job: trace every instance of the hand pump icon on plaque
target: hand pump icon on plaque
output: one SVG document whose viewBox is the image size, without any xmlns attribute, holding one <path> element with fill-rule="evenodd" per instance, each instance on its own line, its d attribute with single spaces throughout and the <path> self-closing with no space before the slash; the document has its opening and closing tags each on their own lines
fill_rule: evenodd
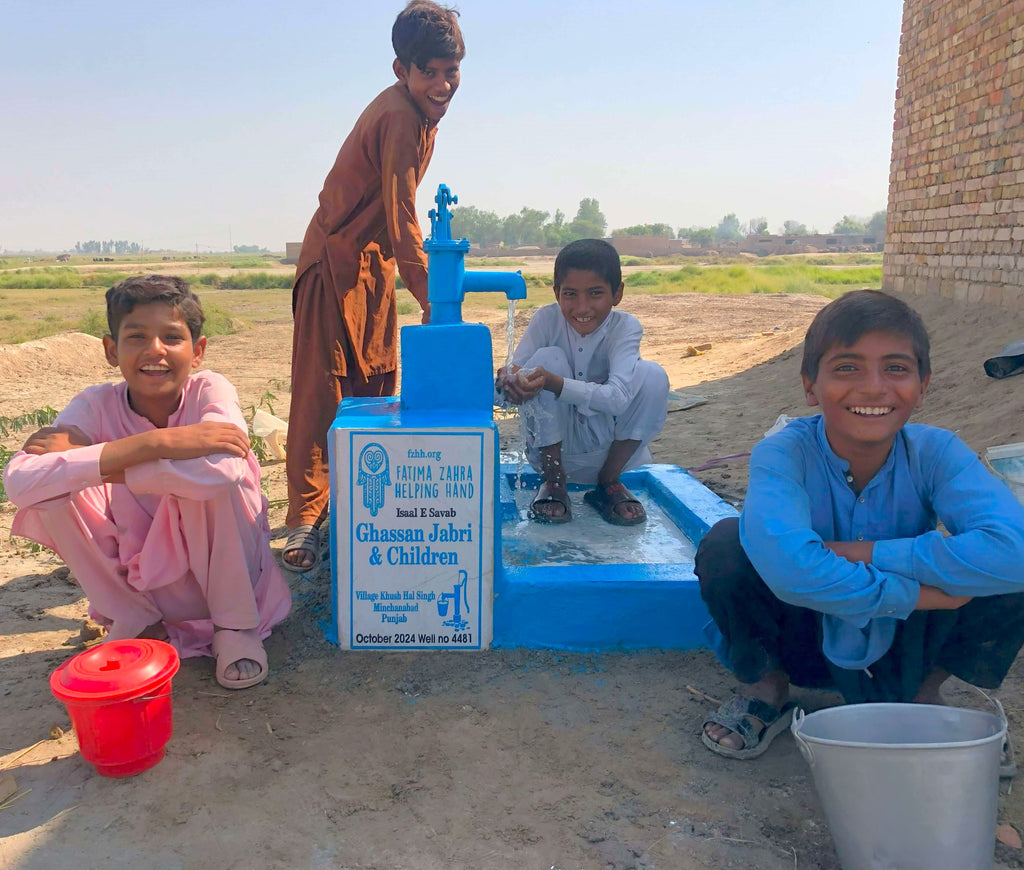
<svg viewBox="0 0 1024 870">
<path fill-rule="evenodd" d="M 470 623 L 462 618 L 461 607 L 465 606 L 466 613 L 470 612 L 468 601 L 468 575 L 466 571 L 460 569 L 458 575 L 459 581 L 453 585 L 452 591 L 439 594 L 436 602 L 439 616 L 444 617 L 448 614 L 450 601 L 454 606 L 452 618 L 443 620 L 443 625 L 450 627 L 456 631 L 461 631 L 467 628 Z"/>
</svg>

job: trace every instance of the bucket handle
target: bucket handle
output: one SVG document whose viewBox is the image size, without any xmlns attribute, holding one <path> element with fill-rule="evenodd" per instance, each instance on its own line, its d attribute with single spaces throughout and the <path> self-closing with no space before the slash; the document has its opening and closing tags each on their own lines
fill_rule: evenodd
<svg viewBox="0 0 1024 870">
<path fill-rule="evenodd" d="M 791 722 L 790 729 L 801 753 L 809 765 L 813 768 L 815 762 L 811 745 L 801 733 L 805 717 L 805 713 L 802 707 L 798 707 L 795 711 Z M 1004 733 L 1008 734 L 1008 721 L 1002 704 L 999 699 L 989 694 L 977 686 L 972 686 L 993 704 L 1004 729 Z"/>
<path fill-rule="evenodd" d="M 995 706 L 997 714 L 1007 735 L 1009 732 L 1009 724 L 1002 704 L 998 699 L 981 688 L 972 684 L 967 684 L 979 692 L 984 697 Z"/>
<path fill-rule="evenodd" d="M 801 753 L 809 765 L 813 768 L 815 761 L 810 744 L 800 732 L 804 722 L 805 716 L 805 712 L 802 707 L 797 707 L 795 711 L 791 722 L 790 729 Z"/>
<path fill-rule="evenodd" d="M 149 696 L 141 696 L 134 700 L 143 701 L 154 700 L 162 698 L 171 696 L 172 692 L 168 691 L 168 692 L 159 695 Z"/>
</svg>

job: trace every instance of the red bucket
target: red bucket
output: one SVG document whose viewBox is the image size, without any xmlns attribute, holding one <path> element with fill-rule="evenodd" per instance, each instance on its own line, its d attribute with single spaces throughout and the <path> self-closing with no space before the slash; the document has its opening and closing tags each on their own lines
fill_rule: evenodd
<svg viewBox="0 0 1024 870">
<path fill-rule="evenodd" d="M 81 754 L 103 776 L 126 777 L 140 773 L 156 765 L 163 757 L 172 729 L 171 679 L 179 667 L 179 658 L 174 648 L 166 642 L 144 639 L 107 641 L 75 656 L 56 669 L 50 676 L 51 691 L 66 706 L 78 738 Z"/>
</svg>

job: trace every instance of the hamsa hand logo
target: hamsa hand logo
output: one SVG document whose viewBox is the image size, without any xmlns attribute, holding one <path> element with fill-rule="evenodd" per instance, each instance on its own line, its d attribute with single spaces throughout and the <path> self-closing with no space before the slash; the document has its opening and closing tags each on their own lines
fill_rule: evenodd
<svg viewBox="0 0 1024 870">
<path fill-rule="evenodd" d="M 388 455 L 384 448 L 379 443 L 368 443 L 362 450 L 359 457 L 357 482 L 362 488 L 364 505 L 374 518 L 383 505 L 386 487 L 391 485 Z"/>
</svg>

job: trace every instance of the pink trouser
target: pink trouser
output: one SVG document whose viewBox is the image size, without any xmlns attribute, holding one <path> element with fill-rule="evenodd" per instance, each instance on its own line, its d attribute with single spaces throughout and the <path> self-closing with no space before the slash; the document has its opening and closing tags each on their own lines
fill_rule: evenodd
<svg viewBox="0 0 1024 870">
<path fill-rule="evenodd" d="M 181 656 L 210 655 L 214 628 L 259 629 L 262 638 L 290 611 L 290 593 L 270 550 L 266 513 L 253 518 L 238 489 L 228 488 L 206 501 L 183 499 L 168 495 L 160 497 L 150 527 L 127 534 L 111 513 L 111 484 L 83 489 L 58 506 L 31 509 L 51 540 L 47 543 L 63 558 L 90 601 L 90 616 L 108 626 L 110 639 L 134 637 L 149 625 L 162 621 Z"/>
</svg>

